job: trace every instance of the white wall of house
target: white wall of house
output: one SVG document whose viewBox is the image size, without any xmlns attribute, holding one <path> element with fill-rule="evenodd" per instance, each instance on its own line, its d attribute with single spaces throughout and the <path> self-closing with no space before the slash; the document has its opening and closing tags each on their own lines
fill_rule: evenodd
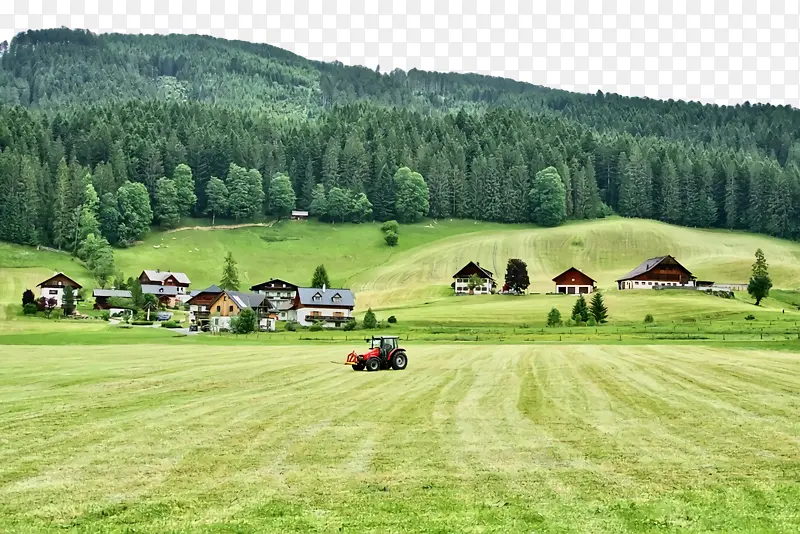
<svg viewBox="0 0 800 534">
<path fill-rule="evenodd" d="M 56 308 L 61 308 L 63 299 L 63 288 L 41 287 L 40 297 L 44 297 L 46 299 L 55 298 L 57 302 Z"/>
<path fill-rule="evenodd" d="M 338 316 L 337 314 L 341 313 L 343 318 L 348 318 L 352 317 L 352 311 L 347 308 L 326 308 L 304 307 L 292 311 L 294 312 L 294 318 L 289 320 L 296 320 L 301 326 L 308 326 L 312 325 L 314 320 L 312 317 L 316 311 L 319 315 L 326 317 L 333 316 Z M 342 323 L 331 322 L 323 322 L 323 327 L 328 328 L 333 328 L 340 327 Z"/>
<path fill-rule="evenodd" d="M 679 287 L 694 289 L 695 286 L 694 281 L 690 281 L 686 284 L 681 284 L 677 282 L 644 281 L 634 280 L 627 280 L 622 282 L 621 289 L 653 289 L 660 286 Z"/>
<path fill-rule="evenodd" d="M 469 282 L 468 278 L 459 278 L 455 280 L 455 294 L 469 294 Z M 473 294 L 491 294 L 491 279 L 482 278 L 482 284 L 474 288 Z"/>
<path fill-rule="evenodd" d="M 589 285 L 556 285 L 556 293 L 573 294 L 585 294 L 592 293 L 594 290 L 593 286 Z"/>
</svg>

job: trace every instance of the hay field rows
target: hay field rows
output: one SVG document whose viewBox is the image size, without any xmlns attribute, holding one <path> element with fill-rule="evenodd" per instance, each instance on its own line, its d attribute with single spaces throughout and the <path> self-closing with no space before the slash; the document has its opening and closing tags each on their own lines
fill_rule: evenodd
<svg viewBox="0 0 800 534">
<path fill-rule="evenodd" d="M 328 361 L 344 357 L 343 347 L 165 347 L 0 347 L 0 531 L 157 532 L 199 531 L 272 532 L 620 532 L 790 532 L 800 525 L 800 363 L 795 354 L 679 346 L 412 346 L 406 372 L 357 373 Z"/>
</svg>

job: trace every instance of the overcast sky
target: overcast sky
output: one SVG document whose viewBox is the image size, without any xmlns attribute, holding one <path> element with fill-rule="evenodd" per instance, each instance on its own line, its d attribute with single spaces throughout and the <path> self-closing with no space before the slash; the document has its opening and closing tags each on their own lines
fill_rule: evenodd
<svg viewBox="0 0 800 534">
<path fill-rule="evenodd" d="M 604 0 L 492 1 L 464 0 L 287 0 L 263 2 L 239 0 L 29 0 L 0 0 L 0 41 L 29 28 L 68 26 L 100 32 L 149 33 L 195 33 L 269 43 L 313 59 L 381 67 L 384 72 L 394 68 L 485 73 L 581 92 L 615 92 L 628 95 L 697 100 L 727 104 L 748 100 L 800 106 L 799 2 L 791 0 L 678 0 L 672 1 Z"/>
</svg>

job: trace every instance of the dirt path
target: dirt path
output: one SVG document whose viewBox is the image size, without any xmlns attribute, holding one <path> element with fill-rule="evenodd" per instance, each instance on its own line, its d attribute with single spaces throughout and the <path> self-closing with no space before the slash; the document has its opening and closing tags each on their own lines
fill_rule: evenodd
<svg viewBox="0 0 800 534">
<path fill-rule="evenodd" d="M 273 220 L 266 223 L 246 223 L 230 225 L 200 226 L 194 226 L 177 228 L 165 231 L 166 234 L 189 230 L 196 230 L 207 231 L 212 230 L 235 229 L 249 227 L 270 227 L 274 225 L 277 220 Z"/>
</svg>

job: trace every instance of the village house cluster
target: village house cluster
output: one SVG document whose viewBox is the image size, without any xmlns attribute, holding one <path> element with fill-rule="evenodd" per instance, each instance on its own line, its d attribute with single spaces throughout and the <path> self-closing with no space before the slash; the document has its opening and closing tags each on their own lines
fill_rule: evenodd
<svg viewBox="0 0 800 534">
<path fill-rule="evenodd" d="M 617 280 L 617 289 L 622 290 L 649 289 L 685 289 L 715 291 L 747 291 L 747 283 L 717 283 L 713 281 L 699 280 L 670 254 L 645 260 L 634 269 Z M 496 293 L 497 285 L 493 273 L 476 262 L 471 261 L 453 275 L 454 281 L 452 285 L 455 295 L 475 295 Z M 552 279 L 555 285 L 553 293 L 571 295 L 592 293 L 597 290 L 597 282 L 587 274 L 573 266 Z M 470 284 L 471 277 L 477 277 L 479 283 Z M 508 289 L 505 285 L 499 293 L 507 293 Z"/>
<path fill-rule="evenodd" d="M 251 286 L 250 292 L 228 291 L 213 285 L 203 290 L 191 292 L 190 297 L 187 301 L 189 307 L 190 323 L 200 329 L 226 329 L 230 327 L 230 320 L 247 307 L 256 311 L 260 329 L 274 332 L 278 321 L 293 321 L 302 326 L 310 326 L 318 322 L 323 328 L 339 328 L 352 318 L 355 305 L 353 292 L 349 289 L 339 288 L 315 288 L 301 287 L 280 279 L 271 279 L 265 282 Z"/>
<path fill-rule="evenodd" d="M 246 309 L 252 309 L 256 314 L 260 330 L 275 331 L 277 322 L 293 321 L 302 326 L 310 326 L 318 322 L 323 328 L 340 328 L 353 317 L 355 299 L 352 290 L 343 288 L 317 288 L 301 287 L 281 279 L 272 279 L 252 286 L 249 292 L 224 290 L 215 284 L 202 290 L 189 291 L 191 281 L 185 273 L 172 271 L 144 270 L 138 278 L 143 294 L 155 295 L 159 306 L 173 308 L 185 305 L 189 309 L 190 329 L 229 329 L 231 319 Z M 60 271 L 39 284 L 41 298 L 55 299 L 55 308 L 62 308 L 64 288 L 69 285 L 76 290 L 82 289 L 82 285 Z M 113 313 L 121 311 L 110 299 L 132 299 L 132 292 L 128 290 L 96 288 L 92 293 L 95 309 L 108 310 Z"/>
</svg>

